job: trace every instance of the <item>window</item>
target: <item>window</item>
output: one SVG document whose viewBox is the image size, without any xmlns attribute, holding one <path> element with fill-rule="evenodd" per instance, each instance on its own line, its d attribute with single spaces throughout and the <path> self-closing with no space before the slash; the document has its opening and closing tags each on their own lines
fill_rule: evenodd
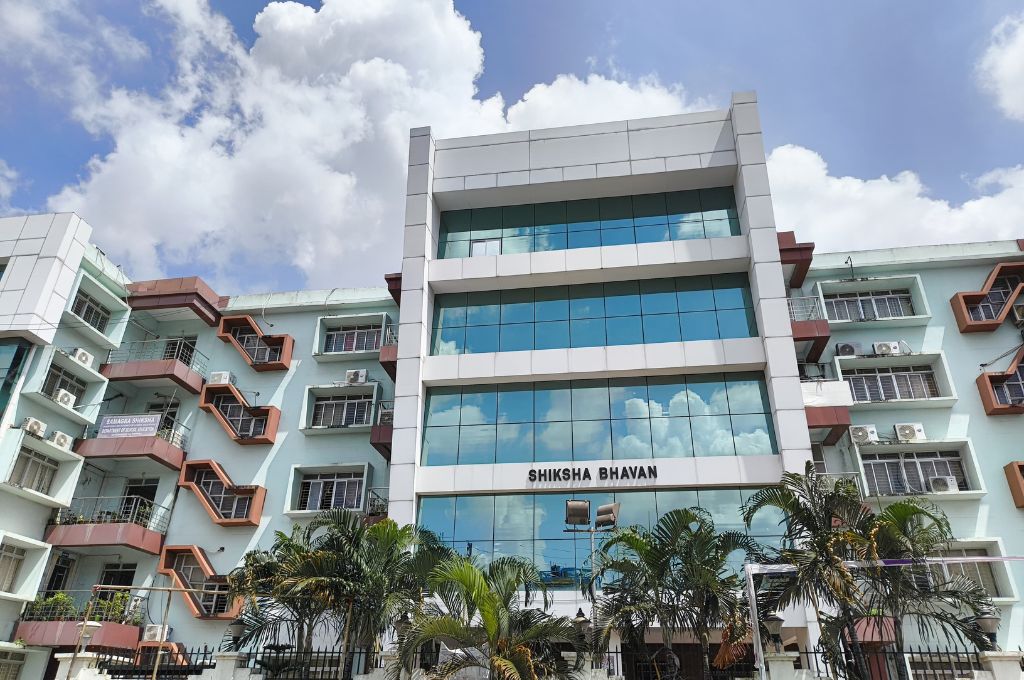
<svg viewBox="0 0 1024 680">
<path fill-rule="evenodd" d="M 998 382 L 993 381 L 993 389 L 995 393 L 997 403 L 1005 405 L 1019 405 L 1024 404 L 1024 364 L 1017 366 L 1015 372 Z"/>
<path fill-rule="evenodd" d="M 967 562 L 963 563 L 947 563 L 931 565 L 933 577 L 938 583 L 945 583 L 955 576 L 964 576 L 969 578 L 979 585 L 992 597 L 999 597 L 1000 593 L 992 562 Z M 947 557 L 951 558 L 966 557 L 989 557 L 989 551 L 984 548 L 953 548 L 935 553 L 932 557 Z"/>
<path fill-rule="evenodd" d="M 20 652 L 6 651 L 0 652 L 0 680 L 18 680 L 20 672 L 25 660 L 25 654 Z"/>
<path fill-rule="evenodd" d="M 935 477 L 955 477 L 956 487 L 961 491 L 968 491 L 970 487 L 959 451 L 938 451 L 936 452 L 912 452 L 869 454 L 861 453 L 868 484 L 869 496 L 889 496 L 912 495 L 932 492 L 928 481 Z"/>
<path fill-rule="evenodd" d="M 248 409 L 241 404 L 231 394 L 223 394 L 215 396 L 214 405 L 233 429 L 238 437 L 246 438 L 264 435 L 267 420 L 265 416 L 253 416 Z"/>
<path fill-rule="evenodd" d="M 228 519 L 244 518 L 248 516 L 252 495 L 238 495 L 231 492 L 220 479 L 212 469 L 202 469 L 195 475 L 195 483 L 202 491 L 221 518 Z"/>
<path fill-rule="evenodd" d="M 44 597 L 48 597 L 58 592 L 66 590 L 70 584 L 70 579 L 76 563 L 77 557 L 70 553 L 64 552 L 60 552 L 53 561 L 46 587 Z"/>
<path fill-rule="evenodd" d="M 227 583 L 209 582 L 194 555 L 189 552 L 182 552 L 175 555 L 173 564 L 173 568 L 181 577 L 189 588 L 205 591 L 200 593 L 193 592 L 188 594 L 197 605 L 204 615 L 213 615 L 223 613 L 228 610 L 230 603 Z"/>
<path fill-rule="evenodd" d="M 345 472 L 304 474 L 301 480 L 297 510 L 325 510 L 335 508 L 358 510 L 362 508 L 364 473 L 360 472 Z"/>
<path fill-rule="evenodd" d="M 828 474 L 827 467 L 824 455 L 823 445 L 819 444 L 813 442 L 811 446 L 813 466 L 816 473 L 820 475 Z"/>
<path fill-rule="evenodd" d="M 75 396 L 76 404 L 80 405 L 83 401 L 87 387 L 87 383 L 83 381 L 61 367 L 55 364 L 51 364 L 42 388 L 42 392 L 54 399 L 58 389 L 66 390 Z"/>
<path fill-rule="evenodd" d="M 111 312 L 94 298 L 80 290 L 77 294 L 73 304 L 72 311 L 76 315 L 99 332 L 104 333 L 110 320 Z"/>
<path fill-rule="evenodd" d="M 908 289 L 897 289 L 861 292 L 824 294 L 826 312 L 830 320 L 866 321 L 878 319 L 912 316 L 915 314 L 911 293 Z"/>
<path fill-rule="evenodd" d="M 423 448 L 423 465 L 574 461 L 708 456 L 769 455 L 777 452 L 763 374 L 754 373 L 546 382 L 430 389 L 427 394 Z"/>
<path fill-rule="evenodd" d="M 586 247 L 710 238 L 740 234 L 733 187 L 719 187 L 698 190 L 459 210 L 442 212 L 438 257 L 445 258 L 561 250 Z"/>
<path fill-rule="evenodd" d="M 0 415 L 5 411 L 16 383 L 20 375 L 31 344 L 23 340 L 7 339 L 0 341 Z"/>
<path fill-rule="evenodd" d="M 164 401 L 149 402 L 146 406 L 145 412 L 148 414 L 161 414 L 161 419 L 159 427 L 161 431 L 166 430 L 172 433 L 177 426 L 177 422 L 180 403 L 176 400 Z"/>
<path fill-rule="evenodd" d="M 167 360 L 176 359 L 187 365 L 191 365 L 196 352 L 197 336 L 189 336 L 185 337 L 167 339 L 164 346 L 163 359 Z"/>
<path fill-rule="evenodd" d="M 17 579 L 26 554 L 26 550 L 22 548 L 6 544 L 0 545 L 0 591 L 11 593 L 15 590 Z"/>
<path fill-rule="evenodd" d="M 45 455 L 23 447 L 19 452 L 9 480 L 10 484 L 35 491 L 49 496 L 53 481 L 59 468 L 59 463 Z"/>
<path fill-rule="evenodd" d="M 909 366 L 911 367 L 865 368 L 844 371 L 844 379 L 850 386 L 855 402 L 873 402 L 895 400 L 935 398 L 940 396 L 933 369 L 929 366 Z"/>
<path fill-rule="evenodd" d="M 618 345 L 757 336 L 757 330 L 747 275 L 740 273 L 651 280 L 436 295 L 431 353 L 435 355 Z"/>
<path fill-rule="evenodd" d="M 280 360 L 281 354 L 281 347 L 267 345 L 250 326 L 234 326 L 231 331 L 232 336 L 250 358 L 254 364 L 266 363 Z"/>
<path fill-rule="evenodd" d="M 370 425 L 370 418 L 374 401 L 370 395 L 333 395 L 316 398 L 313 407 L 313 413 L 310 428 L 339 428 L 364 425 Z"/>
<path fill-rule="evenodd" d="M 969 306 L 969 314 L 974 321 L 993 320 L 998 317 L 1004 306 L 1014 290 L 1024 282 L 1024 276 L 1012 275 L 998 277 L 994 282 L 989 292 L 981 303 Z"/>
<path fill-rule="evenodd" d="M 133 584 L 137 567 L 137 563 L 105 563 L 100 576 L 99 585 L 124 586 L 129 586 Z M 111 593 L 114 591 L 106 591 L 106 593 Z"/>
<path fill-rule="evenodd" d="M 382 329 L 380 324 L 374 325 L 365 325 L 347 326 L 329 329 L 325 334 L 324 349 L 322 350 L 327 353 L 374 351 L 380 349 Z"/>
</svg>

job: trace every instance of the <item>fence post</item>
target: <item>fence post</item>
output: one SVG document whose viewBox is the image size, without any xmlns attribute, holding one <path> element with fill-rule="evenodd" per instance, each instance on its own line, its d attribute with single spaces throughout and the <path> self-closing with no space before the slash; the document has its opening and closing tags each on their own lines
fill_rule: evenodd
<svg viewBox="0 0 1024 680">
<path fill-rule="evenodd" d="M 213 654 L 215 665 L 212 672 L 208 677 L 204 671 L 204 680 L 221 680 L 234 680 L 235 676 L 235 672 L 238 667 L 241 656 L 240 652 L 222 652 L 218 651 Z"/>
<path fill-rule="evenodd" d="M 95 652 L 79 652 L 78 654 L 66 653 L 58 653 L 53 656 L 58 662 L 58 668 L 55 677 L 59 680 L 74 680 L 78 677 L 82 670 L 89 668 L 96 668 L 97 664 L 98 656 Z"/>
<path fill-rule="evenodd" d="M 992 674 L 995 680 L 1021 680 L 1023 674 L 1021 660 L 1024 653 L 1017 651 L 988 651 L 979 653 L 981 663 L 984 669 Z"/>
<path fill-rule="evenodd" d="M 796 676 L 795 664 L 799 657 L 799 652 L 767 652 L 764 656 L 765 662 L 770 680 L 795 680 Z"/>
</svg>

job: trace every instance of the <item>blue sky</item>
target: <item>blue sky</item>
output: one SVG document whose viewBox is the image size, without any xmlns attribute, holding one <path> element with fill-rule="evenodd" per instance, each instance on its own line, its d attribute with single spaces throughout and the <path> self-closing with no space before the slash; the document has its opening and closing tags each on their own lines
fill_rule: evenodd
<svg viewBox="0 0 1024 680">
<path fill-rule="evenodd" d="M 395 245 L 405 125 L 448 125 L 454 134 L 689 110 L 727 105 L 731 90 L 757 89 L 767 150 L 784 147 L 769 160 L 780 228 L 792 228 L 832 249 L 856 247 L 841 236 L 871 222 L 888 245 L 1024 237 L 1024 101 L 1024 16 L 1019 2 L 724 2 L 716 3 L 571 1 L 455 2 L 464 21 L 439 0 L 330 0 L 307 11 L 274 3 L 253 26 L 267 2 L 248 0 L 155 0 L 139 5 L 100 0 L 42 10 L 26 0 L 0 0 L 0 212 L 75 209 L 93 225 L 99 244 L 136 277 L 198 273 L 229 291 L 308 286 L 379 285 L 379 272 L 397 268 L 401 255 Z M 627 88 L 623 98 L 599 95 L 611 83 Z M 578 99 L 580 120 L 558 97 Z M 293 230 L 298 247 L 281 238 Z"/>
</svg>

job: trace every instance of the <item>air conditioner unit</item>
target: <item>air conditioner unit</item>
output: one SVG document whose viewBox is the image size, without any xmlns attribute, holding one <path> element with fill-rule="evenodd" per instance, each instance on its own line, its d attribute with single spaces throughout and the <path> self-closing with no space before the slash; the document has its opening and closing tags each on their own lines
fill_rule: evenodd
<svg viewBox="0 0 1024 680">
<path fill-rule="evenodd" d="M 952 476 L 937 476 L 928 479 L 928 485 L 931 493 L 957 493 L 959 489 L 958 483 L 956 478 Z"/>
<path fill-rule="evenodd" d="M 70 355 L 74 360 L 87 367 L 92 367 L 94 356 L 86 350 L 79 348 L 73 349 Z"/>
<path fill-rule="evenodd" d="M 838 356 L 856 356 L 860 354 L 860 348 L 858 343 L 841 342 L 836 344 L 835 353 Z"/>
<path fill-rule="evenodd" d="M 53 431 L 49 437 L 48 440 L 56 446 L 65 450 L 70 450 L 73 444 L 74 438 L 66 433 L 59 431 Z"/>
<path fill-rule="evenodd" d="M 356 369 L 354 370 L 347 370 L 345 376 L 345 382 L 348 384 L 363 384 L 367 382 L 367 369 Z"/>
<path fill-rule="evenodd" d="M 146 642 L 158 642 L 162 640 L 165 641 L 170 637 L 171 628 L 167 625 L 155 624 L 147 624 L 145 627 L 142 638 Z"/>
<path fill-rule="evenodd" d="M 892 355 L 901 354 L 901 343 L 898 341 L 884 341 L 882 342 L 876 342 L 872 344 L 873 352 L 876 355 Z"/>
<path fill-rule="evenodd" d="M 42 438 L 46 435 L 47 424 L 32 417 L 26 417 L 23 423 L 23 429 L 30 434 Z"/>
<path fill-rule="evenodd" d="M 53 400 L 57 403 L 69 409 L 74 407 L 76 402 L 76 396 L 72 393 L 63 389 L 57 389 L 53 395 Z"/>
<path fill-rule="evenodd" d="M 216 371 L 210 373 L 210 376 L 207 382 L 213 385 L 235 385 L 235 376 L 229 371 Z"/>
<path fill-rule="evenodd" d="M 867 444 L 876 443 L 880 440 L 877 431 L 874 425 L 856 425 L 849 428 L 850 436 L 854 443 L 859 444 Z"/>
<path fill-rule="evenodd" d="M 926 438 L 922 423 L 901 423 L 894 425 L 894 429 L 897 440 L 901 442 L 911 442 L 925 440 Z"/>
<path fill-rule="evenodd" d="M 1019 328 L 1024 328 L 1024 304 L 1017 304 L 1012 307 L 1012 318 L 1015 325 Z"/>
</svg>

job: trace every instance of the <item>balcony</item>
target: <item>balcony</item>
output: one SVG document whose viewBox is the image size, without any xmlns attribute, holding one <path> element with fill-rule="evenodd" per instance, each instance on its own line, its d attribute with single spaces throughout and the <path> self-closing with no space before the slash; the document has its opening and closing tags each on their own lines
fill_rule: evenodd
<svg viewBox="0 0 1024 680">
<path fill-rule="evenodd" d="M 854 404 L 849 385 L 844 380 L 836 380 L 832 366 L 828 364 L 803 363 L 798 365 L 804 406 L 812 441 L 828 445 L 835 445 L 849 428 L 851 422 L 849 407 Z"/>
<path fill-rule="evenodd" d="M 127 547 L 146 554 L 159 555 L 170 516 L 170 509 L 138 496 L 90 497 L 73 499 L 70 506 L 53 512 L 44 539 L 54 547 L 73 548 L 78 552 L 90 555 L 94 548 Z"/>
<path fill-rule="evenodd" d="M 830 337 L 830 330 L 828 321 L 824 314 L 820 300 L 817 296 L 792 297 L 787 300 L 791 322 L 793 336 L 798 356 L 809 362 L 816 362 L 821 356 L 828 344 Z"/>
<path fill-rule="evenodd" d="M 397 360 L 397 325 L 392 323 L 387 314 L 378 312 L 323 316 L 318 319 L 314 339 L 313 359 L 319 363 L 334 362 L 347 362 L 378 357 L 381 362 Z M 384 370 L 389 370 L 386 364 Z"/>
<path fill-rule="evenodd" d="M 224 342 L 233 346 L 253 369 L 259 372 L 285 370 L 289 368 L 293 351 L 294 339 L 288 334 L 273 335 L 265 334 L 253 318 L 245 315 L 221 318 L 217 336 Z"/>
<path fill-rule="evenodd" d="M 189 428 L 175 421 L 161 417 L 156 427 L 146 431 L 134 428 L 133 419 L 142 418 L 148 423 L 154 414 L 105 415 L 101 420 L 100 426 L 87 430 L 83 438 L 76 441 L 75 452 L 87 459 L 116 459 L 135 460 L 147 458 L 175 471 L 180 470 L 186 454 L 190 432 Z"/>
<path fill-rule="evenodd" d="M 207 372 L 208 358 L 188 342 L 181 339 L 165 339 L 124 343 L 119 349 L 109 352 L 106 363 L 101 366 L 100 371 L 109 381 L 131 381 L 140 387 L 159 386 L 178 386 L 193 394 L 200 394 Z"/>
<path fill-rule="evenodd" d="M 368 491 L 366 511 L 364 522 L 367 524 L 372 524 L 387 517 L 389 500 L 388 499 L 389 487 L 370 487 Z"/>
<path fill-rule="evenodd" d="M 235 485 L 218 463 L 211 460 L 189 460 L 183 466 L 177 486 L 192 490 L 209 515 L 213 522 L 221 526 L 258 526 L 262 512 L 266 491 L 264 487 L 253 485 Z"/>
<path fill-rule="evenodd" d="M 921 352 L 903 351 L 898 354 L 862 356 L 836 356 L 841 378 L 849 384 L 854 400 L 851 410 L 875 410 L 892 404 L 904 409 L 950 408 L 957 402 L 956 391 L 949 377 L 950 373 L 942 352 Z"/>
<path fill-rule="evenodd" d="M 396 304 L 400 305 L 401 300 L 402 282 L 402 276 L 401 271 L 397 273 L 389 273 L 384 276 L 388 291 L 394 300 Z"/>
<path fill-rule="evenodd" d="M 179 320 L 186 321 L 199 320 L 211 327 L 217 326 L 221 317 L 219 309 L 220 297 L 201 279 L 197 277 L 153 280 L 135 282 L 128 285 L 128 304 L 134 312 L 162 310 L 160 317 L 162 321 Z"/>
<path fill-rule="evenodd" d="M 371 445 L 390 463 L 391 458 L 394 412 L 394 401 L 382 401 L 378 403 L 375 423 L 371 429 L 370 438 Z"/>
<path fill-rule="evenodd" d="M 1007 415 L 1016 415 L 1024 413 L 1024 348 L 1016 354 L 1007 370 L 1003 372 L 988 372 L 982 373 L 976 378 L 976 383 L 986 414 L 990 416 Z"/>
<path fill-rule="evenodd" d="M 250 406 L 240 391 L 233 384 L 206 384 L 200 394 L 199 407 L 214 417 L 229 436 L 239 445 L 257 445 L 274 444 L 281 414 L 280 410 L 274 406 Z"/>
<path fill-rule="evenodd" d="M 979 291 L 957 293 L 950 300 L 951 307 L 961 333 L 984 332 L 991 332 L 1002 326 L 1003 322 L 1008 318 L 1024 290 L 1024 262 L 1004 262 L 995 266 Z"/>
<path fill-rule="evenodd" d="M 229 595 L 227 577 L 216 573 L 202 548 L 194 545 L 179 545 L 177 546 L 165 546 L 160 556 L 157 572 L 170 578 L 174 586 L 191 590 L 180 593 L 194 617 L 205 620 L 234 620 L 241 610 L 241 600 L 232 600 Z"/>
<path fill-rule="evenodd" d="M 141 628 L 148 620 L 145 597 L 126 591 L 115 594 L 107 593 L 108 597 L 101 599 L 89 591 L 60 591 L 39 595 L 35 601 L 27 605 L 17 623 L 13 638 L 22 640 L 29 646 L 74 648 L 79 642 L 81 623 L 85 618 L 101 624 L 90 640 L 90 644 L 99 647 L 122 649 L 135 649 L 139 644 Z"/>
<path fill-rule="evenodd" d="M 958 439 L 907 441 L 881 439 L 876 442 L 857 444 L 860 466 L 864 471 L 864 496 L 873 500 L 894 500 L 907 497 L 926 497 L 934 501 L 970 501 L 982 499 L 988 493 L 978 467 L 976 456 L 968 440 Z"/>
<path fill-rule="evenodd" d="M 380 364 L 392 380 L 396 381 L 398 352 L 398 327 L 395 323 L 385 326 L 379 357 Z"/>
</svg>

